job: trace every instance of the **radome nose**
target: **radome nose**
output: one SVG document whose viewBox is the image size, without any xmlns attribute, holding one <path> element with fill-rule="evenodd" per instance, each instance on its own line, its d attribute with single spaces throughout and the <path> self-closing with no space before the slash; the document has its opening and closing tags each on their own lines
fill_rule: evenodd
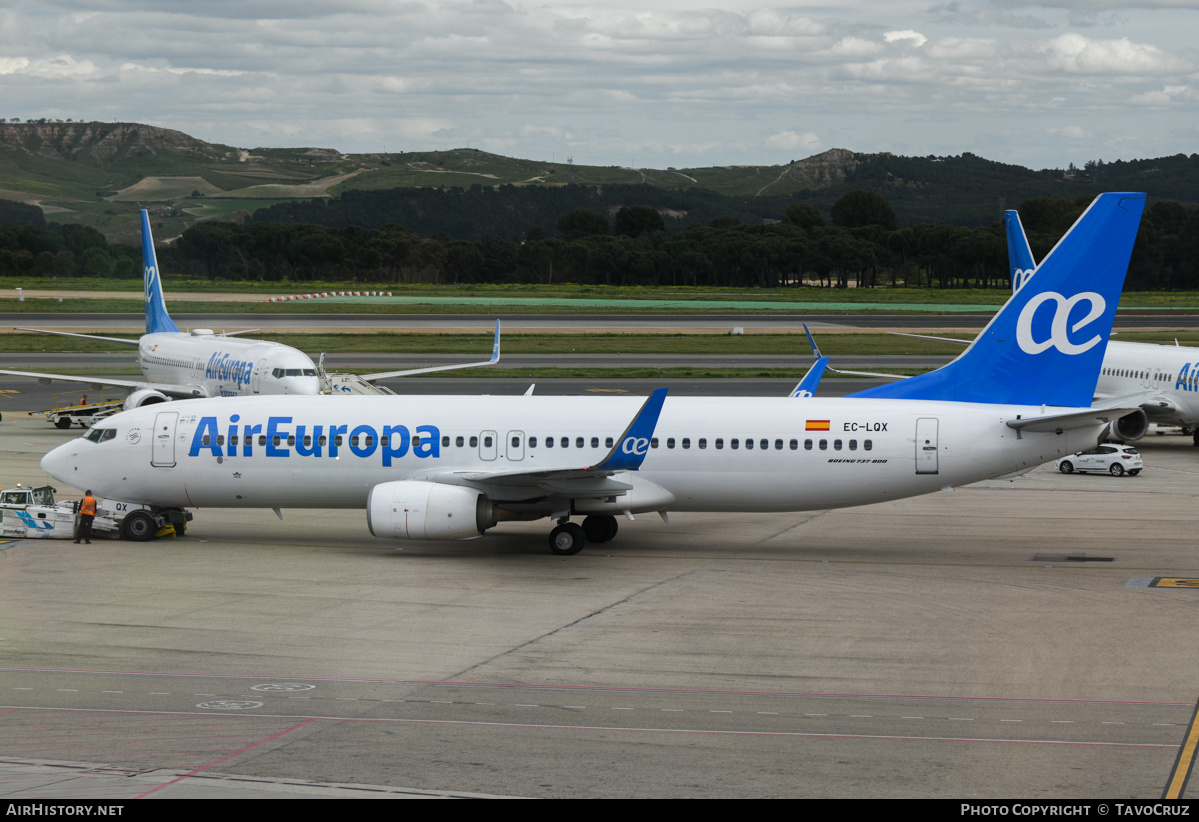
<svg viewBox="0 0 1199 822">
<path fill-rule="evenodd" d="M 71 476 L 75 463 L 75 442 L 69 442 L 61 445 L 46 454 L 39 463 L 45 473 L 57 481 L 72 485 Z"/>
</svg>

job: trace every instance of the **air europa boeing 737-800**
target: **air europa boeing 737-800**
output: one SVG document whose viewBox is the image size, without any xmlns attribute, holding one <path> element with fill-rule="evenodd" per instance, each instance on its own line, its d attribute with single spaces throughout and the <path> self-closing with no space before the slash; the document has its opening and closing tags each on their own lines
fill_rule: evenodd
<svg viewBox="0 0 1199 822">
<path fill-rule="evenodd" d="M 869 398 L 667 398 L 663 388 L 644 400 L 629 397 L 439 396 L 243 398 L 185 401 L 167 408 L 130 410 L 99 423 L 86 435 L 46 454 L 41 467 L 55 479 L 106 497 L 164 507 L 365 508 L 369 529 L 378 537 L 418 540 L 472 538 L 503 521 L 553 518 L 550 550 L 566 555 L 615 536 L 618 515 L 696 511 L 729 512 L 793 511 L 851 506 L 903 498 L 1017 472 L 1093 445 L 1108 422 L 1138 408 L 1118 400 L 1092 408 L 1092 395 L 1144 203 L 1144 194 L 1101 194 L 1041 266 L 1032 283 L 1015 294 L 962 356 L 941 369 L 880 389 L 903 390 L 901 396 Z"/>
<path fill-rule="evenodd" d="M 134 380 L 2 370 L 3 374 L 124 388 L 130 392 L 123 405 L 127 410 L 174 399 L 263 395 L 315 395 L 322 392 L 317 367 L 306 354 L 280 343 L 242 338 L 229 334 L 216 334 L 208 328 L 182 332 L 167 313 L 147 212 L 141 210 L 146 334 L 137 340 L 37 329 L 18 329 L 63 336 L 86 338 L 136 346 L 144 380 Z M 491 361 L 432 367 L 361 375 L 366 382 L 427 372 L 494 364 L 499 359 L 499 328 L 498 321 Z"/>
</svg>

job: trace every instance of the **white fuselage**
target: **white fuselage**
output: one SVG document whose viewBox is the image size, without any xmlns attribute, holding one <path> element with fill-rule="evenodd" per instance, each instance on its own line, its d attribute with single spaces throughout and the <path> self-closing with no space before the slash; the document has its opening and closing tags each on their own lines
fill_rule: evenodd
<svg viewBox="0 0 1199 822">
<path fill-rule="evenodd" d="M 373 486 L 396 479 L 472 483 L 499 505 L 531 505 L 536 494 L 553 496 L 553 484 L 535 486 L 538 470 L 582 468 L 600 463 L 642 404 L 639 397 L 586 397 L 393 396 L 381 397 L 244 398 L 217 402 L 198 400 L 127 411 L 97 425 L 116 434 L 75 440 L 56 448 L 41 462 L 48 475 L 101 496 L 162 506 L 207 507 L 363 507 Z M 1095 444 L 1100 425 L 1054 433 L 1016 432 L 1004 421 L 1045 414 L 1046 408 L 912 400 L 751 398 L 667 398 L 640 470 L 614 475 L 633 489 L 606 502 L 588 499 L 588 511 L 791 511 L 853 506 L 912 496 L 1027 469 Z M 521 474 L 518 481 L 503 482 L 503 474 Z"/>
<path fill-rule="evenodd" d="M 138 352 L 139 365 L 149 383 L 192 389 L 187 393 L 200 397 L 296 394 L 314 395 L 319 393 L 319 380 L 315 366 L 308 356 L 288 346 L 264 341 L 216 335 L 204 330 L 190 332 L 161 332 L 145 334 L 139 341 Z"/>
<path fill-rule="evenodd" d="M 1097 395 L 1114 397 L 1130 395 L 1148 390 L 1157 392 L 1169 405 L 1162 407 L 1144 406 L 1149 418 L 1153 422 L 1193 427 L 1199 424 L 1199 349 L 1165 345 L 1110 341 L 1106 350 L 1096 389 Z"/>
</svg>

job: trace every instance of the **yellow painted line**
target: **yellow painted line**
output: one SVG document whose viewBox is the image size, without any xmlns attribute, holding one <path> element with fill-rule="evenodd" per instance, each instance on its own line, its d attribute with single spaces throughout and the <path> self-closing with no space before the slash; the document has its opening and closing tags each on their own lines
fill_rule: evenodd
<svg viewBox="0 0 1199 822">
<path fill-rule="evenodd" d="M 1151 586 L 1158 588 L 1186 588 L 1199 589 L 1199 579 L 1195 578 L 1156 578 Z"/>
<path fill-rule="evenodd" d="M 1195 765 L 1197 748 L 1199 748 L 1199 703 L 1198 701 L 1183 742 L 1173 768 L 1172 773 L 1162 797 L 1164 799 L 1181 799 Z"/>
</svg>

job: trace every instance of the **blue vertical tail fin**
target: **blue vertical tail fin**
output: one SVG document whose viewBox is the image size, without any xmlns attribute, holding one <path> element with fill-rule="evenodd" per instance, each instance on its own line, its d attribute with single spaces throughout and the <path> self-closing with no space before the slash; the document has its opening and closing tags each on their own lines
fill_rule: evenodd
<svg viewBox="0 0 1199 822">
<path fill-rule="evenodd" d="M 1040 264 L 1034 277 L 1015 293 L 960 357 L 940 369 L 903 381 L 858 392 L 850 396 L 960 401 L 981 403 L 1086 407 L 1091 404 L 1144 205 L 1145 193 L 1108 193 L 1100 195 Z"/>
<path fill-rule="evenodd" d="M 146 333 L 165 332 L 179 332 L 178 328 L 167 312 L 161 286 L 161 281 L 147 211 L 142 208 L 141 213 Z"/>
<path fill-rule="evenodd" d="M 1036 268 L 1035 262 L 1018 214 L 1017 210 L 1005 210 L 1005 224 L 1009 258 L 1010 278 L 1012 293 L 1017 292 L 1032 275 Z"/>
</svg>

